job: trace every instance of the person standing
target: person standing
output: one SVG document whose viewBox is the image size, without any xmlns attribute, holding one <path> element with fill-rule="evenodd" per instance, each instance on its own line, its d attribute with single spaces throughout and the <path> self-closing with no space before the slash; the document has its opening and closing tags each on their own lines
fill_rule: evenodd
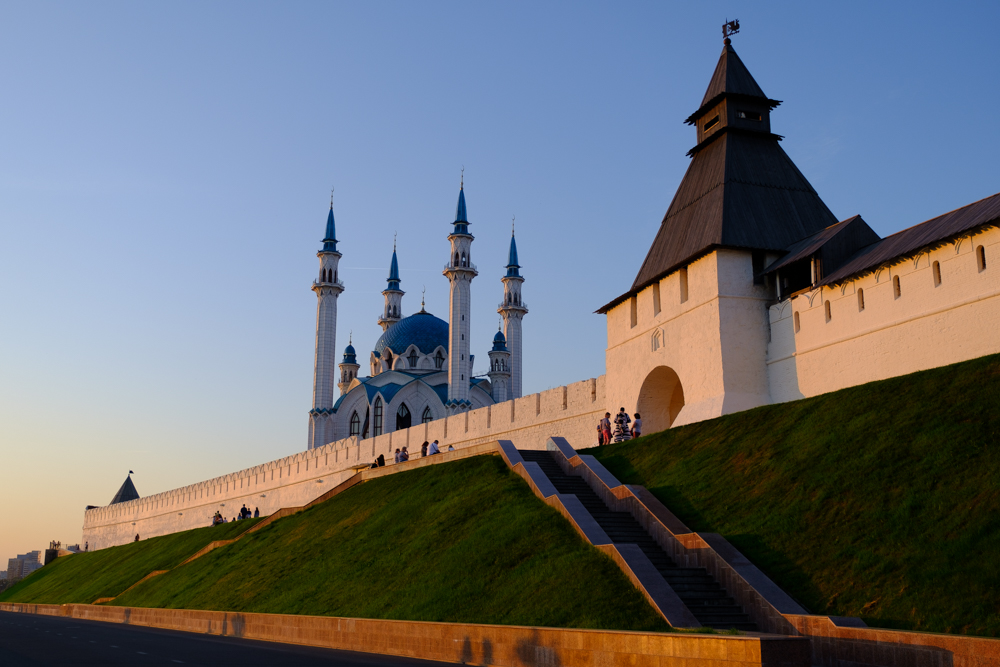
<svg viewBox="0 0 1000 667">
<path fill-rule="evenodd" d="M 421 456 L 427 456 L 428 449 L 429 443 L 426 441 L 424 441 L 421 447 Z"/>
<path fill-rule="evenodd" d="M 615 417 L 614 421 L 615 427 L 613 435 L 613 441 L 617 443 L 629 440 L 631 439 L 629 424 L 631 421 L 623 406 Z"/>
<path fill-rule="evenodd" d="M 606 412 L 604 417 L 600 423 L 600 427 L 603 433 L 604 444 L 611 444 L 611 429 L 610 412 Z"/>
<path fill-rule="evenodd" d="M 259 508 L 255 507 L 254 514 L 254 518 L 259 518 Z"/>
<path fill-rule="evenodd" d="M 641 436 L 642 429 L 642 425 L 641 418 L 639 413 L 634 413 L 634 420 L 632 428 L 632 435 L 633 439 Z"/>
</svg>

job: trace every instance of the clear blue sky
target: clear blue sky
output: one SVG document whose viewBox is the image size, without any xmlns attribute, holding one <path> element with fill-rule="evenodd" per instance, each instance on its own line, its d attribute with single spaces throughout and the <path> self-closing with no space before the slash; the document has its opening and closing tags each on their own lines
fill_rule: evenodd
<svg viewBox="0 0 1000 667">
<path fill-rule="evenodd" d="M 332 183 L 336 186 L 336 212 L 342 262 L 338 347 L 345 347 L 350 329 L 364 364 L 375 339 L 394 233 L 398 231 L 404 310 L 414 312 L 426 284 L 428 311 L 447 317 L 447 281 L 441 274 L 463 164 L 479 276 L 473 284 L 473 345 L 482 371 L 494 329 L 511 218 L 516 213 L 526 303 L 524 391 L 529 393 L 604 373 L 605 320 L 592 311 L 628 289 L 686 168 L 695 132 L 681 121 L 699 104 L 722 47 L 720 26 L 726 18 L 742 20 L 733 44 L 767 95 L 784 101 L 771 118 L 788 152 L 840 220 L 858 212 L 883 235 L 999 191 L 996 42 L 1000 3 L 427 3 L 89 2 L 85 3 L 3 3 L 0 27 L 0 560 L 56 540 L 77 542 L 85 504 L 107 504 L 130 468 L 143 496 L 304 450 L 311 396 L 317 259 Z"/>
</svg>

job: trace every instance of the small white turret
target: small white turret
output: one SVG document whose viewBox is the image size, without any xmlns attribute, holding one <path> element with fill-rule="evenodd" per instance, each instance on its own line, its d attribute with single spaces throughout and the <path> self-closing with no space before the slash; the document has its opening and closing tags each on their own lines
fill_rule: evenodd
<svg viewBox="0 0 1000 667">
<path fill-rule="evenodd" d="M 529 312 L 521 297 L 521 289 L 524 279 L 520 274 L 513 224 L 506 275 L 502 279 L 504 286 L 504 298 L 497 311 L 503 318 L 506 343 L 510 354 L 510 363 L 511 375 L 508 399 L 522 397 L 522 318 Z"/>
<path fill-rule="evenodd" d="M 472 406 L 469 398 L 472 366 L 470 352 L 471 281 L 479 274 L 471 260 L 471 244 L 474 238 L 468 231 L 468 226 L 463 179 L 459 196 L 453 232 L 448 236 L 451 246 L 449 261 L 443 272 L 450 282 L 449 341 L 448 360 L 449 372 L 447 409 L 452 413 L 467 410 Z"/>
</svg>

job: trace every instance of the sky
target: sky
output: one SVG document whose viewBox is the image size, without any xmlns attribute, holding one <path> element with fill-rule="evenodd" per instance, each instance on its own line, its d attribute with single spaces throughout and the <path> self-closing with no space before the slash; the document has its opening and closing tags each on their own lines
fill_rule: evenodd
<svg viewBox="0 0 1000 667">
<path fill-rule="evenodd" d="M 352 338 L 364 368 L 374 343 L 394 237 L 397 241 L 405 313 L 418 311 L 423 288 L 428 311 L 447 319 L 448 282 L 442 275 L 462 167 L 479 275 L 473 283 L 472 339 L 478 373 L 486 370 L 513 216 L 524 282 L 524 394 L 603 374 L 606 320 L 593 311 L 628 290 L 687 166 L 696 134 L 683 121 L 699 105 L 721 51 L 721 24 L 737 17 L 743 28 L 732 44 L 767 95 L 784 102 L 772 114 L 772 131 L 839 220 L 859 213 L 882 236 L 1000 191 L 996 157 L 1000 134 L 995 42 L 987 27 L 1000 24 L 1000 3 L 473 2 L 95 2 L 0 2 L 0 542 L 0 567 L 16 553 L 80 540 L 84 505 L 107 505 L 130 469 L 140 495 L 151 495 L 305 450 L 315 337 L 315 276 L 332 186 L 341 258 L 338 348 Z"/>
</svg>

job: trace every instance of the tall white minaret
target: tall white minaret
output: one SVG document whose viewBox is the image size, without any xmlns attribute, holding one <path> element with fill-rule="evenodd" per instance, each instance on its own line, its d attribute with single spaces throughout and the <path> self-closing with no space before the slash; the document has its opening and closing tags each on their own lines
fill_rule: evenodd
<svg viewBox="0 0 1000 667">
<path fill-rule="evenodd" d="M 313 282 L 312 289 L 318 296 L 313 399 L 313 406 L 309 413 L 309 450 L 326 444 L 334 439 L 333 426 L 333 408 L 337 383 L 336 341 L 337 301 L 344 288 L 338 277 L 338 264 L 342 255 L 337 251 L 332 196 L 322 248 L 317 254 L 320 260 L 319 277 Z"/>
<path fill-rule="evenodd" d="M 463 175 L 453 232 L 448 237 L 452 248 L 449 261 L 443 273 L 450 281 L 449 338 L 448 360 L 449 366 L 447 410 L 457 412 L 469 409 L 471 405 L 469 398 L 472 367 L 470 349 L 471 281 L 478 273 L 471 261 L 471 244 L 474 238 L 468 231 Z"/>
<path fill-rule="evenodd" d="M 397 258 L 395 240 L 392 257 L 389 276 L 387 280 L 388 286 L 382 293 L 384 295 L 385 301 L 383 312 L 378 320 L 378 324 L 382 327 L 383 331 L 387 330 L 392 324 L 399 321 L 402 317 L 401 308 L 402 310 L 401 300 L 404 293 L 400 288 L 400 282 Z"/>
<path fill-rule="evenodd" d="M 524 279 L 520 274 L 513 225 L 506 276 L 501 279 L 504 285 L 504 298 L 497 311 L 503 317 L 506 344 L 510 354 L 511 371 L 510 388 L 507 394 L 507 399 L 520 398 L 522 394 L 522 319 L 528 311 L 521 298 L 521 289 Z"/>
</svg>

